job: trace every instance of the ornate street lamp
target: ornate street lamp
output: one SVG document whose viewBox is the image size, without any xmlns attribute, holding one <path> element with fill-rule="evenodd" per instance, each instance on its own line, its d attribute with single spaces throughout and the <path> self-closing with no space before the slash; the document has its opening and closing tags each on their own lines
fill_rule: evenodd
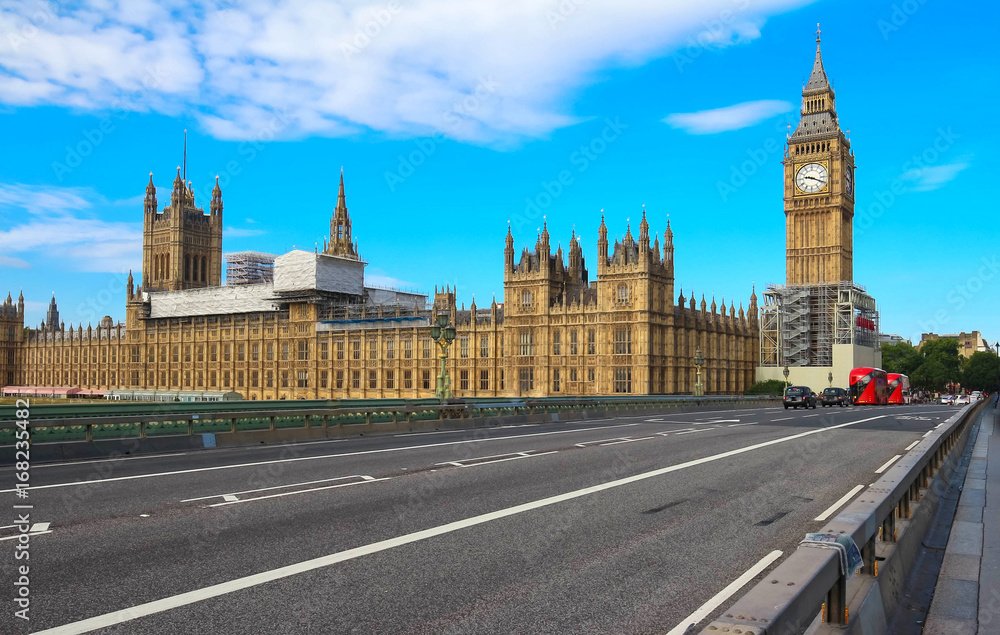
<svg viewBox="0 0 1000 635">
<path fill-rule="evenodd" d="M 454 326 L 449 324 L 449 318 L 447 312 L 440 312 L 436 317 L 436 322 L 431 325 L 431 337 L 439 348 L 440 367 L 437 382 L 435 396 L 442 402 L 451 400 L 450 379 L 447 367 L 447 354 L 448 348 L 456 336 L 456 330 Z"/>
<path fill-rule="evenodd" d="M 789 367 L 786 365 L 783 370 L 783 375 L 785 379 L 785 384 L 786 390 L 789 385 L 789 381 L 788 380 L 790 373 Z"/>
<path fill-rule="evenodd" d="M 696 383 L 694 389 L 694 396 L 699 397 L 704 395 L 704 387 L 702 383 L 702 379 L 701 368 L 704 364 L 704 359 L 701 350 L 697 348 L 693 362 L 696 368 Z"/>
</svg>

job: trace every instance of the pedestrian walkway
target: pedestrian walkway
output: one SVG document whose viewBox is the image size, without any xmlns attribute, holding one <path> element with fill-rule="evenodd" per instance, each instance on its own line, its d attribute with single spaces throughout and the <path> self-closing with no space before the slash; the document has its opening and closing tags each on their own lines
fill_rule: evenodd
<svg viewBox="0 0 1000 635">
<path fill-rule="evenodd" d="M 984 410 L 941 569 L 924 629 L 924 635 L 997 635 L 1000 631 L 1000 410 L 992 403 Z"/>
</svg>

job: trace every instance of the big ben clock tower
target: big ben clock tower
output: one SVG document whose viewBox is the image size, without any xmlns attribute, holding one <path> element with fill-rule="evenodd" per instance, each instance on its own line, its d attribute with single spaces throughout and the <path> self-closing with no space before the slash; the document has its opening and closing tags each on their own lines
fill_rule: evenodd
<svg viewBox="0 0 1000 635">
<path fill-rule="evenodd" d="M 784 206 L 786 217 L 786 283 L 790 285 L 833 284 L 853 281 L 854 158 L 848 139 L 840 128 L 835 107 L 835 94 L 824 70 L 820 49 L 820 32 L 817 28 L 815 61 L 808 82 L 802 92 L 801 119 L 794 133 L 789 137 L 784 161 Z"/>
</svg>

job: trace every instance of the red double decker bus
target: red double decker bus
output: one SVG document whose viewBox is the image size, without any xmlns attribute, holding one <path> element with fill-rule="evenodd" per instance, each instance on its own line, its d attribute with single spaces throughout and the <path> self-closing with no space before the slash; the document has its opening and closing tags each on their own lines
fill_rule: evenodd
<svg viewBox="0 0 1000 635">
<path fill-rule="evenodd" d="M 896 373 L 887 373 L 888 389 L 888 404 L 907 404 L 911 403 L 910 389 L 908 376 Z"/>
<path fill-rule="evenodd" d="M 887 373 L 882 369 L 867 367 L 860 367 L 852 370 L 849 377 L 849 393 L 852 404 L 857 405 L 862 404 L 887 405 L 889 394 Z"/>
</svg>

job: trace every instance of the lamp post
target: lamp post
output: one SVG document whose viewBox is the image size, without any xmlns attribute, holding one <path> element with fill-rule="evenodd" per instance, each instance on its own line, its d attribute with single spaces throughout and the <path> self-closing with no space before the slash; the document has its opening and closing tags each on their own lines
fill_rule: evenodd
<svg viewBox="0 0 1000 635">
<path fill-rule="evenodd" d="M 789 381 L 788 380 L 790 373 L 789 367 L 786 365 L 783 370 L 783 374 L 785 381 L 785 388 L 787 389 L 789 385 Z"/>
<path fill-rule="evenodd" d="M 831 388 L 833 382 L 834 376 L 831 370 L 828 375 L 829 385 Z"/>
<path fill-rule="evenodd" d="M 694 389 L 694 396 L 699 397 L 704 395 L 704 387 L 702 383 L 702 379 L 701 368 L 704 364 L 704 359 L 701 350 L 697 348 L 693 362 L 696 368 L 696 383 Z"/>
<path fill-rule="evenodd" d="M 441 312 L 436 315 L 436 320 L 431 327 L 431 337 L 439 348 L 440 369 L 438 374 L 435 395 L 440 401 L 444 402 L 451 399 L 450 382 L 447 367 L 447 354 L 448 348 L 456 335 L 455 327 L 449 324 L 449 318 L 447 312 Z"/>
<path fill-rule="evenodd" d="M 996 392 L 1000 395 L 1000 340 L 994 345 L 997 350 L 998 364 L 997 377 Z"/>
</svg>

